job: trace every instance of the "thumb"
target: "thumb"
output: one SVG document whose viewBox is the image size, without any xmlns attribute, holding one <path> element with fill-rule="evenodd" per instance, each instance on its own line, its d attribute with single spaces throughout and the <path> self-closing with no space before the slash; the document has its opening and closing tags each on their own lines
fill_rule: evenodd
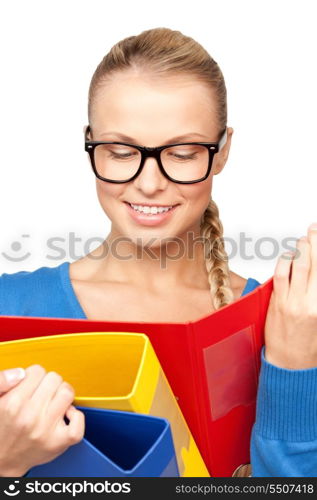
<svg viewBox="0 0 317 500">
<path fill-rule="evenodd" d="M 13 368 L 15 369 L 10 369 L 2 371 L 0 371 L 0 396 L 2 395 L 1 394 L 6 392 L 16 385 L 19 382 L 25 377 L 25 370 L 22 368 Z"/>
</svg>

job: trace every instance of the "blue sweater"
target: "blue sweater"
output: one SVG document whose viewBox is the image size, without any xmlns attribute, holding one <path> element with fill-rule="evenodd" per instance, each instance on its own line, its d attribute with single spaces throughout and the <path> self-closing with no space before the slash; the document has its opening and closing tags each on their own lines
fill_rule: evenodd
<svg viewBox="0 0 317 500">
<path fill-rule="evenodd" d="M 317 477 L 317 367 L 304 370 L 288 370 L 277 367 L 265 361 L 265 347 L 261 354 L 262 359 L 258 390 L 256 420 L 252 430 L 251 444 L 252 477 Z M 69 277 L 69 262 L 65 262 L 53 268 L 41 267 L 32 272 L 22 271 L 11 274 L 4 273 L 0 277 L 0 315 L 71 318 L 87 319 L 85 314 L 76 296 Z M 242 295 L 249 293 L 260 284 L 257 280 L 249 278 L 243 291 Z"/>
</svg>

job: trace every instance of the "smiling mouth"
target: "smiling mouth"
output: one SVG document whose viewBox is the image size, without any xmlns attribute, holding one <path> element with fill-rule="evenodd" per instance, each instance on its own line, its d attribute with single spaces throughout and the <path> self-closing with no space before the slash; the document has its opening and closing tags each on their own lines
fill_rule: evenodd
<svg viewBox="0 0 317 500">
<path fill-rule="evenodd" d="M 139 213 L 142 213 L 150 215 L 154 215 L 168 212 L 169 211 L 178 205 L 179 204 L 173 205 L 151 205 L 137 204 L 126 202 L 124 203 L 126 203 L 134 210 Z"/>
</svg>

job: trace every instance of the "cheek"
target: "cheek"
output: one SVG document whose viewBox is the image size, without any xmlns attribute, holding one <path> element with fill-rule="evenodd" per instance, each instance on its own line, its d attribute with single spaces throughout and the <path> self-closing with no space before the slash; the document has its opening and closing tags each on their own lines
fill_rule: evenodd
<svg viewBox="0 0 317 500">
<path fill-rule="evenodd" d="M 116 203 L 119 203 L 119 199 L 122 192 L 122 186 L 101 181 L 100 179 L 96 179 L 96 189 L 99 202 L 103 209 L 107 215 L 111 213 L 114 208 Z"/>
<path fill-rule="evenodd" d="M 207 207 L 211 197 L 212 179 L 208 179 L 200 183 L 195 184 L 191 185 L 188 185 L 188 189 L 184 190 L 184 198 L 188 200 L 189 204 L 196 216 L 199 212 L 203 212 Z"/>
</svg>

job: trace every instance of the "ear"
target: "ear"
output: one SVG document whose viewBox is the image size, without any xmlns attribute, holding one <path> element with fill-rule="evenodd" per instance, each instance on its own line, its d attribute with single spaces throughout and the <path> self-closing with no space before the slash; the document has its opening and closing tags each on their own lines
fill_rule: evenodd
<svg viewBox="0 0 317 500">
<path fill-rule="evenodd" d="M 89 125 L 85 125 L 83 128 L 84 135 L 85 139 L 90 140 L 91 140 L 91 134 L 90 127 Z"/>
<path fill-rule="evenodd" d="M 225 144 L 219 153 L 216 154 L 214 158 L 214 164 L 212 165 L 212 169 L 215 176 L 216 175 L 220 173 L 224 167 L 226 163 L 228 158 L 231 145 L 231 141 L 234 130 L 230 127 L 228 127 L 227 130 L 227 140 Z"/>
</svg>

